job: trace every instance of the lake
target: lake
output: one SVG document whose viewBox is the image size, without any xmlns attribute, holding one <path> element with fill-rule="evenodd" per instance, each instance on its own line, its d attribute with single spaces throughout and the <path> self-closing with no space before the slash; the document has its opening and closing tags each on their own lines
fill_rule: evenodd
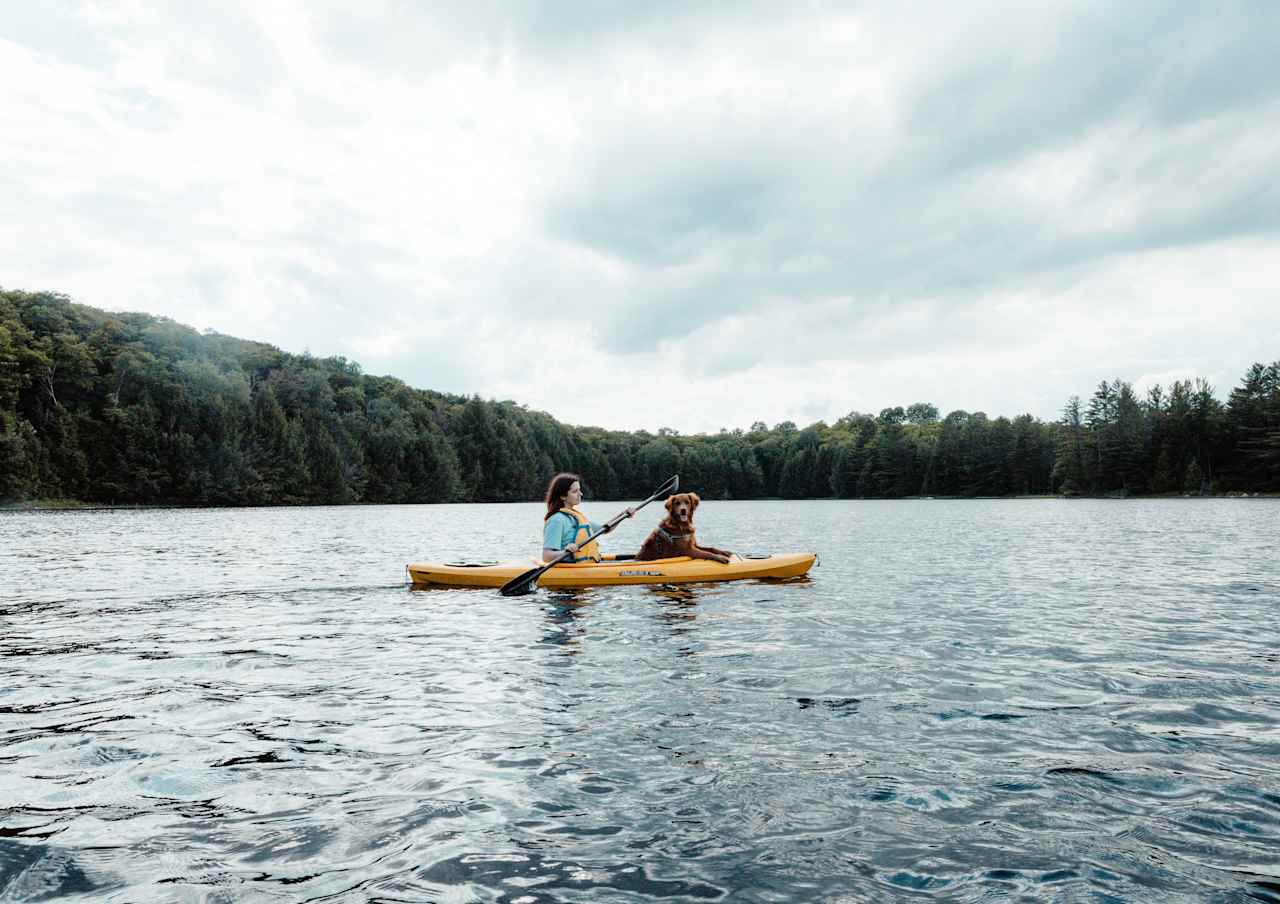
<svg viewBox="0 0 1280 904">
<path fill-rule="evenodd" d="M 1280 901 L 1280 499 L 707 502 L 697 512 L 700 539 L 739 552 L 818 550 L 821 563 L 802 582 L 613 588 L 504 598 L 492 590 L 411 590 L 404 581 L 407 561 L 534 556 L 540 539 L 540 504 L 0 513 L 0 900 L 510 902 L 731 901 Z M 653 505 L 603 541 L 607 551 L 634 550 L 659 518 Z M 626 503 L 585 502 L 583 510 L 602 521 Z"/>
</svg>

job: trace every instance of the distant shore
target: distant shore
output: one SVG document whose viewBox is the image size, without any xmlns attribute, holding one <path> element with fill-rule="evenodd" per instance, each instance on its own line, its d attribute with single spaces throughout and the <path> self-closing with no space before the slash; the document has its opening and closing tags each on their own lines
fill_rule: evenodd
<svg viewBox="0 0 1280 904">
<path fill-rule="evenodd" d="M 1178 493 L 1135 495 L 1081 495 L 1037 494 L 994 496 L 969 496 L 919 495 L 900 497 L 865 497 L 853 498 L 817 497 L 798 499 L 783 499 L 779 497 L 761 497 L 753 499 L 735 500 L 707 499 L 703 502 L 738 501 L 801 502 L 818 501 L 917 501 L 930 500 L 947 501 L 1034 500 L 1057 499 L 1067 501 L 1093 499 L 1116 501 L 1129 501 L 1159 499 L 1219 499 L 1280 498 L 1280 492 L 1237 492 L 1198 495 Z M 216 505 L 175 502 L 146 504 L 132 503 L 115 504 L 63 499 L 35 499 L 29 500 L 0 502 L 0 512 L 27 512 L 178 509 L 195 508 L 238 508 L 321 507 L 335 505 L 357 507 L 369 505 L 461 505 L 512 504 L 504 503 L 304 503 L 293 505 Z M 623 500 L 591 500 L 595 504 L 623 503 Z M 535 503 L 541 500 L 524 500 L 528 503 Z"/>
</svg>

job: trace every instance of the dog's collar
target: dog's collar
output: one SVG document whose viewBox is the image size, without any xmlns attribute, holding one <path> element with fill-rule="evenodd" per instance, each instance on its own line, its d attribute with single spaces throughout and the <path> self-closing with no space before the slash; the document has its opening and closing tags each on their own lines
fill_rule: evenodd
<svg viewBox="0 0 1280 904">
<path fill-rule="evenodd" d="M 686 533 L 672 533 L 659 526 L 656 531 L 666 540 L 670 542 L 687 537 L 692 536 L 694 532 L 690 531 Z"/>
</svg>

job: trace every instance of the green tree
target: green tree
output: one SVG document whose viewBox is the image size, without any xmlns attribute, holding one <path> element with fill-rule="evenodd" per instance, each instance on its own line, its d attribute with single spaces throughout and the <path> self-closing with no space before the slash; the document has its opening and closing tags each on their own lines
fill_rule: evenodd
<svg viewBox="0 0 1280 904">
<path fill-rule="evenodd" d="M 307 467 L 305 434 L 299 422 L 288 418 L 276 399 L 272 385 L 264 382 L 256 393 L 251 426 L 248 436 L 247 458 L 253 474 L 250 485 L 246 489 L 250 501 L 256 504 L 294 504 L 306 500 L 310 475 Z"/>
<path fill-rule="evenodd" d="M 663 437 L 650 440 L 639 449 L 640 470 L 644 485 L 651 488 L 656 487 L 672 475 L 680 471 L 682 461 L 679 449 L 670 438 Z M 647 496 L 651 489 L 643 494 Z"/>
<path fill-rule="evenodd" d="M 1230 446 L 1232 453 L 1231 481 L 1236 488 L 1258 490 L 1280 490 L 1280 360 L 1266 366 L 1260 363 L 1253 364 L 1246 373 L 1241 385 L 1232 391 L 1227 409 L 1226 426 L 1230 433 Z"/>
<path fill-rule="evenodd" d="M 913 424 L 920 425 L 931 424 L 939 420 L 939 411 L 933 404 L 925 402 L 917 402 L 908 407 L 905 414 L 907 421 Z"/>
</svg>

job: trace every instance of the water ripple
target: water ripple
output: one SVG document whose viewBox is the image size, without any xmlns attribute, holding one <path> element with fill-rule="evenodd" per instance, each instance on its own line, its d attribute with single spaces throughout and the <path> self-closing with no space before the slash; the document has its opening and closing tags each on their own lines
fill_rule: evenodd
<svg viewBox="0 0 1280 904">
<path fill-rule="evenodd" d="M 699 530 L 728 548 L 821 548 L 824 566 L 806 583 L 598 589 L 504 599 L 489 591 L 410 592 L 401 579 L 403 563 L 423 556 L 501 558 L 512 555 L 511 524 L 537 521 L 537 506 L 0 513 L 0 662 L 0 900 L 171 901 L 842 901 L 937 900 L 1280 901 L 1280 679 L 1276 670 L 1280 566 L 1265 539 L 1280 510 L 1268 502 L 1165 500 L 1119 504 L 1045 501 L 707 504 Z"/>
</svg>

